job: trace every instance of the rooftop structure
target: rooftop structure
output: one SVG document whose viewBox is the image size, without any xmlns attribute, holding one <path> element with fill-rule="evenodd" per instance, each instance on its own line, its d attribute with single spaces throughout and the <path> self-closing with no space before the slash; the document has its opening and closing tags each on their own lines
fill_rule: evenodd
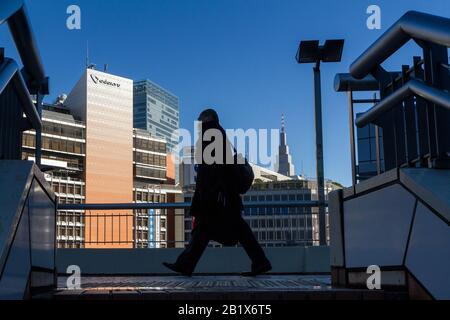
<svg viewBox="0 0 450 320">
<path fill-rule="evenodd" d="M 290 177 L 295 175 L 295 168 L 292 162 L 292 157 L 289 151 L 289 147 L 287 144 L 287 136 L 286 132 L 284 114 L 282 117 L 282 126 L 280 136 L 280 141 L 279 152 L 277 158 L 276 170 L 279 174 Z"/>
</svg>

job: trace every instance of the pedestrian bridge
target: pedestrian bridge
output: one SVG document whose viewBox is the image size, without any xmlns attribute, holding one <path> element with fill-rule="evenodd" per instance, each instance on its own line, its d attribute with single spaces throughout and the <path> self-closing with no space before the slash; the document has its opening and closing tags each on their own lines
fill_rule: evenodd
<svg viewBox="0 0 450 320">
<path fill-rule="evenodd" d="M 0 238 L 0 299 L 123 299 L 127 298 L 146 299 L 383 299 L 419 298 L 424 299 L 450 299 L 450 252 L 448 248 L 450 244 L 450 78 L 447 50 L 450 46 L 450 19 L 409 11 L 353 64 L 349 74 L 337 76 L 337 90 L 348 92 L 350 99 L 350 122 L 353 181 L 352 187 L 332 193 L 329 200 L 330 247 L 305 247 L 267 248 L 267 254 L 275 267 L 271 274 L 253 279 L 243 278 L 236 275 L 250 266 L 241 248 L 209 248 L 199 266 L 200 275 L 190 278 L 169 275 L 161 266 L 162 261 L 174 261 L 179 249 L 57 250 L 56 245 L 56 216 L 58 208 L 55 195 L 44 178 L 40 164 L 41 118 L 39 112 L 43 95 L 48 94 L 48 84 L 29 22 L 21 0 L 8 0 L 0 3 L 0 24 L 8 23 L 24 67 L 21 71 L 16 62 L 5 57 L 0 50 Z M 354 132 L 353 91 L 378 91 L 380 102 L 355 121 L 357 126 L 375 125 L 382 133 L 382 139 L 376 134 L 376 170 L 363 178 L 357 164 Z M 423 48 L 423 57 L 415 57 L 411 68 L 404 67 L 401 72 L 389 72 L 380 65 L 409 40 L 413 40 Z M 31 129 L 36 129 L 36 164 L 21 160 L 22 132 Z M 367 268 L 374 265 L 381 269 L 381 290 L 367 290 Z M 82 273 L 78 284 L 67 273 L 70 266 L 78 266 Z M 33 103 L 30 94 L 35 95 L 37 102 Z M 173 204 L 177 209 L 184 204 Z"/>
<path fill-rule="evenodd" d="M 331 247 L 293 247 L 265 248 L 274 268 L 271 274 L 255 278 L 246 278 L 239 276 L 240 272 L 247 270 L 250 263 L 242 248 L 208 248 L 198 267 L 198 274 L 191 278 L 169 274 L 160 263 L 164 261 L 174 261 L 181 249 L 56 249 L 55 224 L 56 204 L 54 195 L 42 177 L 42 173 L 33 163 L 24 161 L 0 161 L 0 175 L 5 178 L 0 181 L 1 201 L 5 204 L 1 219 L 1 259 L 0 298 L 5 299 L 40 298 L 71 299 L 120 299 L 125 298 L 148 299 L 211 299 L 219 297 L 230 299 L 406 299 L 408 287 L 402 264 L 395 271 L 393 262 L 404 261 L 400 240 L 410 238 L 410 248 L 416 239 L 410 235 L 412 214 L 407 211 L 418 206 L 405 204 L 395 190 L 387 189 L 390 201 L 375 201 L 381 207 L 365 208 L 362 204 L 344 207 L 344 227 L 334 219 L 343 212 L 332 208 L 332 242 Z M 384 260 L 390 266 L 382 277 L 382 290 L 369 291 L 365 283 L 369 275 L 365 274 L 366 263 L 378 263 L 384 269 Z M 441 265 L 445 262 L 446 255 L 439 243 L 447 230 L 440 227 L 433 230 L 431 238 L 438 238 L 432 247 L 434 252 L 419 247 L 418 253 L 411 251 L 414 257 L 428 251 L 425 261 L 430 261 L 431 257 L 439 255 Z M 447 281 L 432 275 L 443 275 L 445 268 L 436 263 L 433 269 L 426 268 L 418 269 L 432 282 L 421 282 L 429 286 L 427 290 L 433 290 L 434 280 Z M 395 176 L 390 176 L 372 187 L 378 193 L 383 185 L 395 186 Z M 348 283 L 338 282 L 343 272 L 336 268 L 345 258 Z M 70 277 L 74 275 L 71 265 L 79 267 L 81 274 L 79 285 Z M 351 236 L 345 238 L 345 247 L 336 237 L 342 229 L 347 230 Z M 331 205 L 336 205 L 344 199 L 338 197 L 332 200 Z M 411 193 L 406 199 L 415 202 L 417 195 Z M 445 196 L 437 205 L 446 207 Z M 355 199 L 355 195 L 347 194 L 345 199 Z M 400 260 L 396 260 L 394 253 L 402 254 Z M 424 190 L 416 189 L 417 194 L 423 194 Z M 394 204 L 394 211 L 385 211 Z M 364 222 L 367 222 L 368 231 L 364 231 Z M 364 196 L 371 189 L 366 186 Z M 366 216 L 362 221 L 358 216 L 362 214 Z M 420 279 L 421 273 L 413 273 Z M 409 232 L 405 238 L 404 229 Z M 349 190 L 337 194 L 342 195 Z"/>
</svg>

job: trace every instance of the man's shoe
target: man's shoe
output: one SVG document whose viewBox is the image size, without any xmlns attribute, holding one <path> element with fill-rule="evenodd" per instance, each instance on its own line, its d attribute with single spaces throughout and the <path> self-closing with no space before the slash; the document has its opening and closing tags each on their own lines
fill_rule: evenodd
<svg viewBox="0 0 450 320">
<path fill-rule="evenodd" d="M 253 277 L 264 274 L 272 270 L 272 267 L 270 263 L 268 261 L 268 263 L 252 268 L 252 270 L 253 271 L 249 272 L 242 273 L 242 276 L 247 277 Z"/>
<path fill-rule="evenodd" d="M 163 265 L 167 268 L 171 270 L 176 273 L 182 274 L 182 275 L 190 277 L 192 276 L 192 272 L 190 272 L 186 271 L 179 267 L 175 264 L 164 262 L 163 261 Z"/>
</svg>

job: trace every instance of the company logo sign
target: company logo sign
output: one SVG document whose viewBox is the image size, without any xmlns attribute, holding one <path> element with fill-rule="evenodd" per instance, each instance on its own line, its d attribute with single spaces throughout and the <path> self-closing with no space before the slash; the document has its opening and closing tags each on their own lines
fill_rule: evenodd
<svg viewBox="0 0 450 320">
<path fill-rule="evenodd" d="M 95 84 L 101 84 L 106 85 L 111 87 L 120 88 L 121 86 L 121 84 L 107 80 L 108 79 L 102 79 L 97 76 L 93 74 L 90 75 L 90 76 L 92 80 Z"/>
</svg>

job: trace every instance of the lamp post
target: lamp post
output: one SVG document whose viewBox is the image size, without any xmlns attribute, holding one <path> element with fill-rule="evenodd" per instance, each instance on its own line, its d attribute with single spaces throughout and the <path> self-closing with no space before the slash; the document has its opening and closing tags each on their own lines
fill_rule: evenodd
<svg viewBox="0 0 450 320">
<path fill-rule="evenodd" d="M 313 68 L 314 78 L 315 110 L 316 151 L 316 163 L 317 185 L 319 209 L 319 238 L 321 246 L 327 245 L 326 228 L 325 197 L 324 167 L 323 158 L 323 141 L 322 118 L 321 74 L 320 69 L 321 62 L 327 63 L 330 62 L 339 62 L 341 61 L 344 44 L 344 40 L 341 39 L 337 40 L 327 40 L 324 45 L 319 45 L 319 40 L 305 41 L 301 41 L 297 52 L 296 59 L 299 64 L 310 63 L 316 64 Z"/>
</svg>

